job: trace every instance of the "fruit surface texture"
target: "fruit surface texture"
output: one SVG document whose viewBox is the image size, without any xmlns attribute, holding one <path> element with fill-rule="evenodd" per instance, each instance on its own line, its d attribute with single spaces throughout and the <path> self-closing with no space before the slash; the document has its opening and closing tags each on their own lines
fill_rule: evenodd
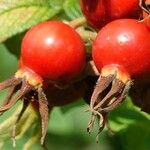
<svg viewBox="0 0 150 150">
<path fill-rule="evenodd" d="M 134 77 L 146 74 L 150 71 L 150 41 L 149 43 L 150 38 L 150 34 L 144 24 L 140 23 L 136 20 L 132 19 L 121 19 L 112 22 L 107 25 L 99 32 L 97 37 L 93 45 L 93 58 L 96 65 L 99 70 L 101 70 L 104 66 L 112 64 L 115 64 L 123 66 L 126 71 L 132 76 L 130 77 Z"/>
</svg>

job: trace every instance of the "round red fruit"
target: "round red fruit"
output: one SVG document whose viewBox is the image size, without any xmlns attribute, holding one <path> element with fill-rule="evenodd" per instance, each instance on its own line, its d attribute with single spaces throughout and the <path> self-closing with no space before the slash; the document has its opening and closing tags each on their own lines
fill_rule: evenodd
<svg viewBox="0 0 150 150">
<path fill-rule="evenodd" d="M 111 65 L 113 64 L 122 66 L 131 76 L 132 77 L 137 77 L 146 74 L 150 73 L 150 41 L 149 43 L 150 38 L 150 34 L 148 30 L 144 24 L 137 21 L 138 20 L 130 19 L 121 19 L 112 22 L 107 25 L 99 32 L 95 41 L 93 45 L 93 49 L 92 53 L 94 62 L 98 69 L 99 70 L 101 70 L 104 66 Z"/>
<path fill-rule="evenodd" d="M 48 21 L 39 24 L 30 29 L 26 34 L 22 42 L 21 53 L 22 61 L 24 65 L 25 66 L 31 69 L 40 76 L 45 79 L 56 80 L 62 79 L 63 80 L 68 80 L 73 78 L 80 73 L 84 67 L 85 63 L 85 53 L 84 44 L 80 37 L 73 28 L 66 24 L 58 21 Z"/>
<path fill-rule="evenodd" d="M 62 105 L 71 102 L 70 98 L 74 100 L 82 95 L 82 90 L 80 94 L 81 87 L 78 94 L 74 93 L 75 84 L 65 84 L 67 85 L 62 84 L 68 82 L 72 79 L 76 78 L 76 76 L 80 74 L 84 67 L 86 61 L 86 57 L 85 52 L 84 43 L 80 37 L 74 29 L 70 26 L 66 24 L 59 21 L 48 21 L 39 24 L 31 28 L 25 35 L 22 42 L 20 59 L 18 64 L 19 68 L 15 75 L 8 79 L 0 83 L 0 90 L 4 89 L 9 88 L 8 92 L 2 103 L 0 107 L 0 112 L 4 112 L 10 109 L 16 103 L 21 99 L 23 100 L 23 107 L 17 119 L 19 121 L 15 122 L 18 123 L 24 112 L 28 107 L 30 103 L 39 114 L 41 121 L 41 140 L 40 138 L 41 145 L 43 145 L 46 134 L 48 128 L 48 124 L 49 114 L 54 104 L 53 100 L 54 100 L 56 95 L 60 93 L 63 102 L 59 103 L 59 102 L 54 105 Z M 45 91 L 45 86 L 49 84 L 47 83 L 50 82 L 50 88 L 49 92 L 55 92 L 48 95 L 46 89 Z M 72 97 L 67 96 L 67 91 L 72 93 Z M 61 85 L 61 88 L 68 87 L 67 90 L 63 89 L 63 92 L 59 89 Z M 56 100 L 61 100 L 58 96 Z M 50 100 L 50 102 L 48 101 L 46 95 Z"/>
<path fill-rule="evenodd" d="M 90 109 L 92 113 L 91 118 L 88 125 L 88 131 L 90 132 L 93 126 L 94 120 L 92 115 L 98 116 L 100 119 L 99 131 L 103 129 L 107 120 L 107 114 L 120 105 L 124 100 L 128 94 L 132 84 L 131 78 L 137 79 L 142 78 L 150 74 L 150 41 L 149 43 L 150 38 L 150 34 L 145 24 L 138 22 L 138 20 L 130 19 L 119 19 L 121 20 L 116 20 L 108 24 L 100 30 L 93 44 L 92 54 L 94 62 L 97 68 L 101 73 L 98 79 L 90 101 Z"/>
<path fill-rule="evenodd" d="M 81 8 L 84 14 L 87 19 L 87 20 L 91 25 L 97 29 L 101 28 L 103 26 L 107 23 L 113 20 L 121 18 L 139 18 L 140 14 L 141 14 L 142 10 L 139 6 L 139 0 L 80 0 L 80 2 Z"/>
</svg>

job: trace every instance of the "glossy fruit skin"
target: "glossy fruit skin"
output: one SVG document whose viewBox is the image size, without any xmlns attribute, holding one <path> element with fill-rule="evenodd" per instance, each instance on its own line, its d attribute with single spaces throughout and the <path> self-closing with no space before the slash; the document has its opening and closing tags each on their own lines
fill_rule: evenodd
<svg viewBox="0 0 150 150">
<path fill-rule="evenodd" d="M 40 76 L 45 79 L 56 80 L 69 80 L 77 76 L 81 72 L 84 67 L 85 63 L 85 51 L 84 44 L 80 37 L 73 28 L 72 28 L 68 25 L 59 21 L 48 21 L 39 24 L 30 29 L 26 34 L 22 42 L 21 51 L 21 57 L 23 64 L 31 69 Z"/>
<path fill-rule="evenodd" d="M 92 25 L 94 28 L 99 29 L 109 22 L 116 19 L 127 18 L 133 18 L 137 19 L 142 11 L 139 6 L 139 0 L 80 0 L 80 3 L 82 11 L 90 25 Z"/>
<path fill-rule="evenodd" d="M 139 77 L 150 73 L 150 41 L 149 43 L 150 38 L 150 34 L 146 26 L 142 23 L 138 22 L 138 20 L 130 19 L 120 19 L 112 22 L 108 24 L 100 30 L 98 34 L 96 39 L 93 44 L 93 48 L 92 53 L 93 59 L 98 70 L 101 70 L 104 66 L 111 65 L 119 65 L 123 67 L 129 73 L 131 77 Z"/>
</svg>

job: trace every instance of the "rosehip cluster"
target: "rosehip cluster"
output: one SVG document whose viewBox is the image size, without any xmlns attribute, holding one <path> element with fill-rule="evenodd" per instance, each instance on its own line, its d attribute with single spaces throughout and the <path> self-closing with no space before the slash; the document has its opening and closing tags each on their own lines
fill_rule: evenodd
<svg viewBox="0 0 150 150">
<path fill-rule="evenodd" d="M 124 0 L 116 1 L 118 0 L 108 0 L 110 1 L 96 0 L 92 1 L 88 0 L 80 0 L 81 8 L 86 18 L 88 23 L 97 30 L 101 30 L 98 33 L 96 38 L 93 43 L 92 50 L 92 56 L 94 63 L 100 74 L 100 76 L 98 79 L 90 101 L 90 108 L 92 115 L 90 121 L 88 125 L 88 131 L 90 132 L 93 126 L 95 120 L 95 116 L 99 116 L 100 120 L 99 127 L 100 127 L 99 132 L 104 128 L 105 122 L 107 123 L 107 113 L 111 111 L 119 105 L 125 98 L 128 94 L 130 89 L 133 100 L 137 104 L 145 111 L 150 113 L 150 104 L 148 99 L 150 96 L 149 90 L 150 72 L 150 45 L 149 41 L 150 37 L 149 27 L 150 29 L 149 16 L 149 1 L 141 0 L 132 0 L 128 1 Z M 132 83 L 133 85 L 131 89 Z"/>
<path fill-rule="evenodd" d="M 59 21 L 49 21 L 41 23 L 31 28 L 25 35 L 22 41 L 21 49 L 21 53 L 18 70 L 13 77 L 0 83 L 0 90 L 10 88 L 0 109 L 0 112 L 4 112 L 11 108 L 20 98 L 24 101 L 24 106 L 18 120 L 18 122 L 29 104 L 32 104 L 38 111 L 40 115 L 42 128 L 41 144 L 43 145 L 48 126 L 49 111 L 52 107 L 67 104 L 83 96 L 90 104 L 91 118 L 88 125 L 88 132 L 91 132 L 96 116 L 99 118 L 99 130 L 101 132 L 107 122 L 107 114 L 121 104 L 128 94 L 130 89 L 131 94 L 134 98 L 140 95 L 138 92 L 139 85 L 146 86 L 146 97 L 143 93 L 139 98 L 143 99 L 147 101 L 149 92 L 150 70 L 150 36 L 149 27 L 147 22 L 149 15 L 144 18 L 144 14 L 149 13 L 146 2 L 141 0 L 132 0 L 128 1 L 124 0 L 111 0 L 107 1 L 99 0 L 80 0 L 81 7 L 86 17 L 88 23 L 97 30 L 99 30 L 96 37 L 92 43 L 91 53 L 87 52 L 84 43 L 85 39 L 81 38 L 83 30 L 76 30 L 69 25 Z M 150 113 L 150 107 L 143 105 L 142 109 Z M 136 20 L 141 18 L 144 20 Z M 139 92 L 143 92 L 141 88 Z"/>
</svg>

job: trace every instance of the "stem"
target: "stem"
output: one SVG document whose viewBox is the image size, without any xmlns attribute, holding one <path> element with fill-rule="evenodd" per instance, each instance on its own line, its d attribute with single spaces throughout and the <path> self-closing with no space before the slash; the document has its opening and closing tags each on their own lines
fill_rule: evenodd
<svg viewBox="0 0 150 150">
<path fill-rule="evenodd" d="M 76 29 L 76 30 L 81 37 L 84 41 L 94 41 L 97 35 L 97 33 L 89 30 L 85 30 L 84 27 L 80 27 Z"/>
<path fill-rule="evenodd" d="M 82 39 L 84 39 L 84 41 L 89 41 L 89 40 L 93 41 L 95 38 L 97 34 L 98 33 L 89 30 L 85 30 L 85 28 L 84 28 L 87 23 L 86 19 L 83 17 L 79 17 L 81 18 L 78 18 L 69 22 L 69 25 L 75 29 L 76 29 L 77 33 L 78 32 Z"/>
<path fill-rule="evenodd" d="M 93 61 L 88 61 L 86 65 L 85 70 L 86 75 L 91 76 L 99 76 L 100 74 L 95 65 Z"/>
<path fill-rule="evenodd" d="M 75 29 L 79 27 L 80 26 L 82 26 L 86 24 L 87 22 L 85 18 L 83 17 L 79 17 L 81 18 L 78 18 L 69 22 L 69 25 Z"/>
</svg>

